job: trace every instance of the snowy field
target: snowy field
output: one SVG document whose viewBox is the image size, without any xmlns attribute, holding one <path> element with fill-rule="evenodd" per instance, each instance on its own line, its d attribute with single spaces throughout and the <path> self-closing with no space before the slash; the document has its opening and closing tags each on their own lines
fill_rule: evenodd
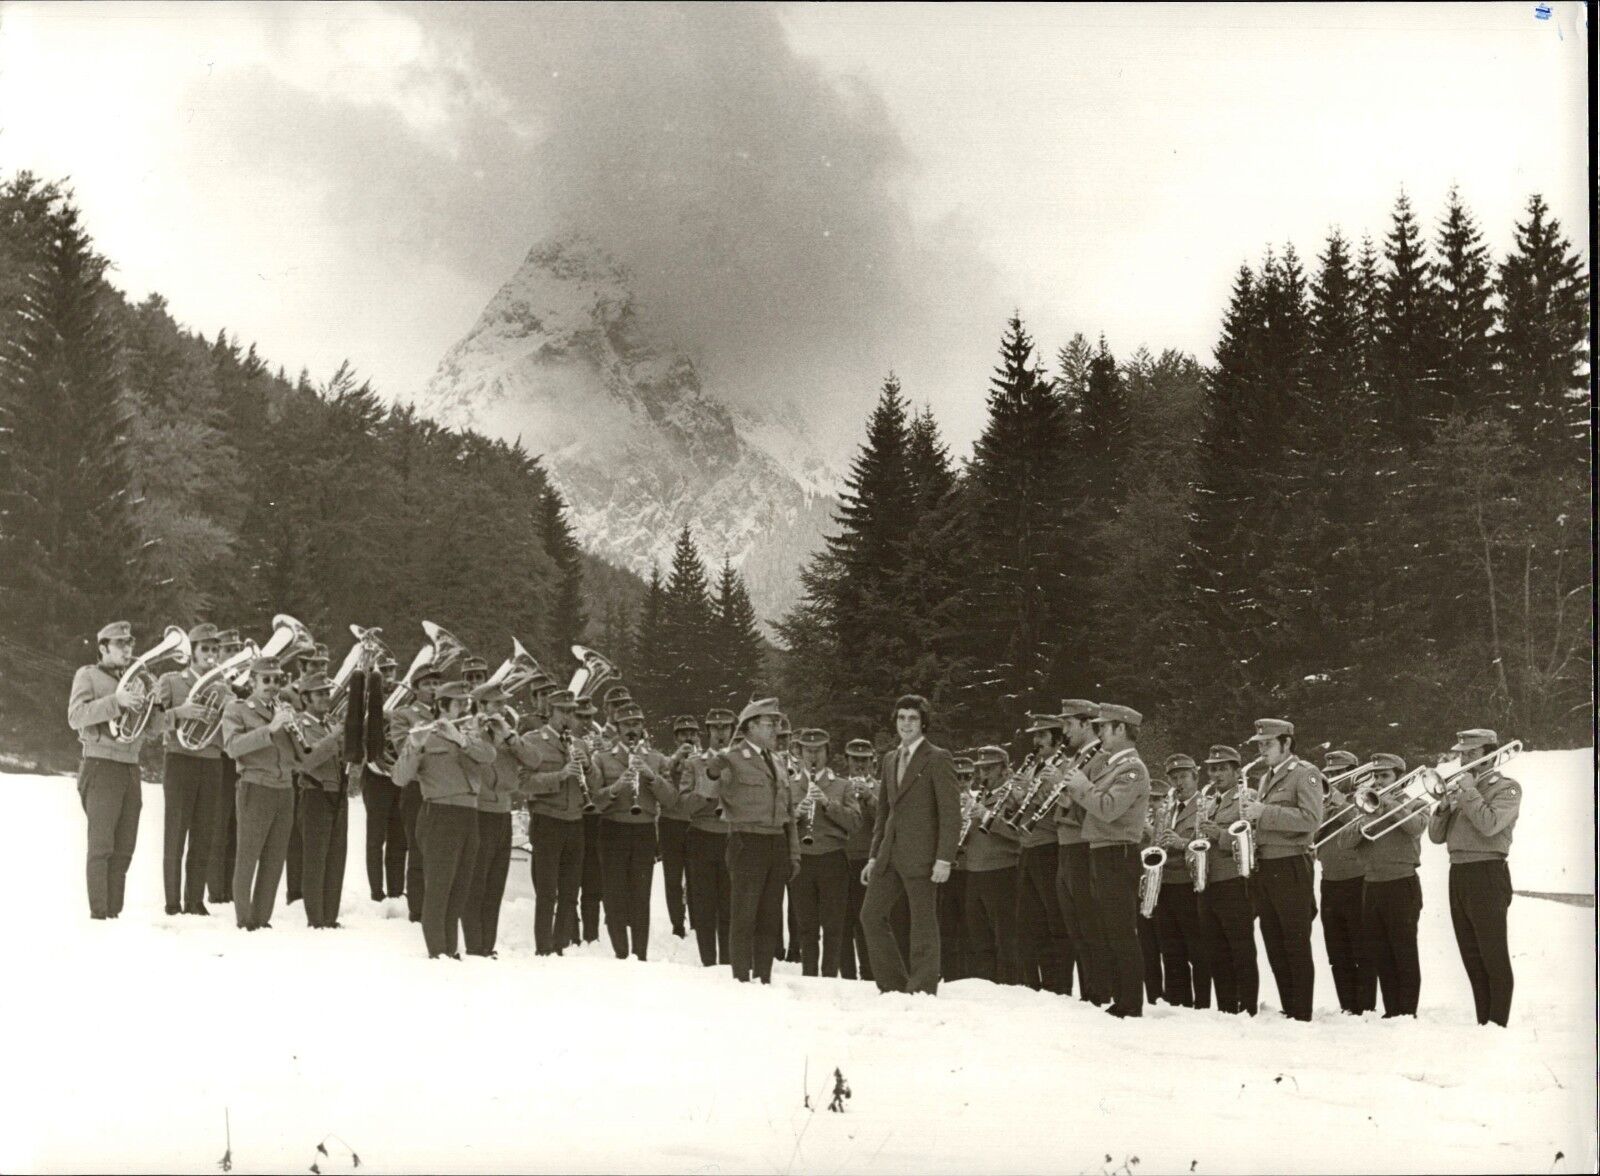
<svg viewBox="0 0 1600 1176">
<path fill-rule="evenodd" d="M 690 942 L 671 937 L 658 877 L 650 963 L 613 960 L 601 941 L 563 959 L 535 959 L 526 859 L 515 859 L 497 960 L 430 961 L 398 901 L 379 906 L 366 897 L 360 802 L 354 803 L 342 930 L 309 931 L 301 906 L 279 906 L 268 933 L 237 932 L 225 905 L 208 920 L 162 914 L 160 786 L 148 785 L 125 913 L 114 923 L 88 920 L 83 885 L 83 819 L 70 777 L 0 776 L 8 803 L 0 847 L 0 911 L 9 947 L 3 1031 L 7 1060 L 0 1110 L 0 1171 L 217 1171 L 230 1142 L 232 1171 L 352 1171 L 351 1147 L 365 1172 L 569 1171 L 762 1172 L 1593 1172 L 1596 1168 L 1595 910 L 1519 896 L 1509 915 L 1517 986 L 1510 1029 L 1478 1028 L 1448 920 L 1445 853 L 1425 843 L 1421 1018 L 1401 1023 L 1339 1017 L 1317 927 L 1317 1019 L 1307 1026 L 1282 1020 L 1262 953 L 1264 1015 L 1254 1020 L 1156 1006 L 1139 1022 L 1118 1022 L 1077 1001 L 969 980 L 944 986 L 938 998 L 878 995 L 869 984 L 806 979 L 783 963 L 771 987 L 735 985 L 725 969 L 701 970 Z M 1528 754 L 1510 768 L 1526 787 L 1511 869 L 1517 890 L 1594 894 L 1593 758 L 1588 750 Z M 854 1089 L 844 1115 L 825 1112 L 835 1065 Z"/>
</svg>

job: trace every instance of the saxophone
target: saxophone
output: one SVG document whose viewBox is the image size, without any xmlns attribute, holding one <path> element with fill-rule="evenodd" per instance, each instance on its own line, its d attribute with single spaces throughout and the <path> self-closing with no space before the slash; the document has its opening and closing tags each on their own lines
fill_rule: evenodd
<svg viewBox="0 0 1600 1176">
<path fill-rule="evenodd" d="M 1141 917 L 1152 918 L 1160 897 L 1161 881 L 1168 853 L 1159 843 L 1142 849 L 1140 858 L 1143 869 L 1139 884 L 1139 908 Z M 1162 800 L 1152 823 L 1154 836 L 1158 837 L 1175 826 L 1177 814 L 1176 791 L 1171 789 Z"/>
<path fill-rule="evenodd" d="M 1229 825 L 1228 833 L 1233 843 L 1233 851 L 1242 877 L 1248 878 L 1254 871 L 1256 863 L 1256 840 L 1254 823 L 1242 817 Z M 1259 757 L 1241 769 L 1238 790 L 1239 803 L 1242 807 L 1248 800 L 1259 799 L 1260 794 L 1248 784 L 1249 770 L 1262 762 Z"/>
<path fill-rule="evenodd" d="M 1210 840 L 1199 834 L 1199 826 L 1211 820 L 1218 802 L 1209 784 L 1202 788 L 1195 798 L 1196 808 L 1196 836 L 1188 842 L 1185 852 L 1185 859 L 1191 874 L 1194 892 L 1198 893 L 1205 890 L 1207 881 L 1208 856 L 1211 845 Z"/>
</svg>

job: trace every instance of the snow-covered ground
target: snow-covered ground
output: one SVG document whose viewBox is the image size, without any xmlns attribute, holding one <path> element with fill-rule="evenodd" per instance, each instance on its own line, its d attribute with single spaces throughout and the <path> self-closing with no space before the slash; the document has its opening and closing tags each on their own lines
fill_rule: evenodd
<svg viewBox="0 0 1600 1176">
<path fill-rule="evenodd" d="M 118 922 L 91 923 L 82 890 L 83 822 L 71 778 L 7 776 L 0 848 L 0 921 L 7 946 L 0 1171 L 217 1171 L 230 1139 L 233 1171 L 352 1171 L 348 1152 L 330 1133 L 359 1153 L 362 1171 L 1043 1172 L 1595 1171 L 1596 1167 L 1595 910 L 1519 896 L 1509 923 L 1518 984 L 1510 1029 L 1476 1027 L 1448 916 L 1443 850 L 1425 845 L 1421 1018 L 1403 1023 L 1339 1017 L 1317 930 L 1317 1019 L 1310 1025 L 1156 1007 L 1140 1022 L 1118 1022 L 1076 1001 L 971 980 L 943 986 L 939 998 L 881 996 L 868 984 L 802 978 L 785 964 L 771 987 L 735 985 L 724 969 L 701 970 L 690 943 L 671 937 L 658 878 L 651 962 L 615 961 L 600 943 L 561 959 L 535 959 L 526 860 L 515 860 L 497 960 L 427 961 L 418 927 L 366 898 L 360 802 L 354 805 L 342 930 L 309 931 L 301 906 L 279 907 L 270 932 L 235 931 L 227 906 L 205 920 L 161 913 L 161 787 L 148 784 L 126 911 Z M 1531 753 L 1512 766 L 1526 790 L 1511 866 L 1518 890 L 1594 892 L 1594 821 L 1591 752 Z M 824 1110 L 837 1065 L 854 1093 L 842 1116 Z M 1277 999 L 1263 953 L 1263 999 Z"/>
</svg>

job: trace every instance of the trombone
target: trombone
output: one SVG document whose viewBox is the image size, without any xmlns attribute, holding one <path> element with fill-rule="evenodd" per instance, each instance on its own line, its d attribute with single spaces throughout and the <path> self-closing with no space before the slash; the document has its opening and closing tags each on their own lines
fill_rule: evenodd
<svg viewBox="0 0 1600 1176">
<path fill-rule="evenodd" d="M 1409 773 L 1389 788 L 1414 781 L 1418 791 L 1410 792 L 1392 809 L 1364 825 L 1361 833 L 1368 840 L 1375 841 L 1397 828 L 1416 815 L 1424 813 L 1431 816 L 1442 802 L 1454 803 L 1463 779 L 1478 770 L 1496 771 L 1503 763 L 1521 753 L 1523 746 L 1521 740 L 1512 740 L 1494 751 L 1485 754 L 1446 773 L 1435 765 L 1423 765 Z"/>
<path fill-rule="evenodd" d="M 1319 828 L 1320 832 L 1313 840 L 1312 849 L 1316 850 L 1336 840 L 1364 817 L 1370 817 L 1380 810 L 1383 800 L 1402 787 L 1418 773 L 1414 771 L 1380 788 L 1375 788 L 1369 778 L 1380 769 L 1371 761 L 1361 766 L 1324 780 L 1324 800 L 1333 799 L 1335 786 L 1347 780 L 1360 779 L 1349 801 L 1341 801 L 1333 814 L 1326 819 Z"/>
</svg>

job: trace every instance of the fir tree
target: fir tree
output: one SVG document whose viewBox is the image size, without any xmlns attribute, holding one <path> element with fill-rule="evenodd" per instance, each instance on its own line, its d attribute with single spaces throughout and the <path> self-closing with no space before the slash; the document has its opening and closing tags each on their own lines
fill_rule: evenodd
<svg viewBox="0 0 1600 1176">
<path fill-rule="evenodd" d="M 1377 338 L 1378 419 L 1385 433 L 1407 451 L 1414 451 L 1442 420 L 1446 412 L 1440 377 L 1440 305 L 1420 228 L 1403 191 L 1396 202 L 1383 254 L 1389 270 L 1381 277 Z"/>
<path fill-rule="evenodd" d="M 1474 218 L 1462 203 L 1457 189 L 1451 188 L 1444 220 L 1439 228 L 1433 277 L 1438 297 L 1439 363 L 1450 411 L 1472 415 L 1487 407 L 1494 377 L 1492 334 L 1496 319 L 1491 305 L 1492 289 L 1489 254 Z"/>
<path fill-rule="evenodd" d="M 674 679 L 667 659 L 664 630 L 665 590 L 659 568 L 653 566 L 646 594 L 640 605 L 625 664 L 619 667 L 631 684 L 630 690 L 648 714 L 663 714 L 666 708 L 675 705 L 669 689 Z"/>
<path fill-rule="evenodd" d="M 557 576 L 552 597 L 546 604 L 544 639 L 553 656 L 558 656 L 581 639 L 587 622 L 584 607 L 584 587 L 582 554 L 568 519 L 565 501 L 558 490 L 551 486 L 544 494 L 540 503 L 540 520 L 539 533 L 546 552 L 555 565 Z"/>
<path fill-rule="evenodd" d="M 769 692 L 764 667 L 765 659 L 764 644 L 757 625 L 756 616 L 743 580 L 726 557 L 718 580 L 713 607 L 711 646 L 714 662 L 710 705 L 728 706 L 748 698 L 766 696 Z"/>
<path fill-rule="evenodd" d="M 715 688 L 715 658 L 711 600 L 705 570 L 688 525 L 679 533 L 661 607 L 662 659 L 667 697 L 662 700 L 663 714 L 669 709 L 674 713 L 701 713 L 710 705 Z"/>
</svg>

